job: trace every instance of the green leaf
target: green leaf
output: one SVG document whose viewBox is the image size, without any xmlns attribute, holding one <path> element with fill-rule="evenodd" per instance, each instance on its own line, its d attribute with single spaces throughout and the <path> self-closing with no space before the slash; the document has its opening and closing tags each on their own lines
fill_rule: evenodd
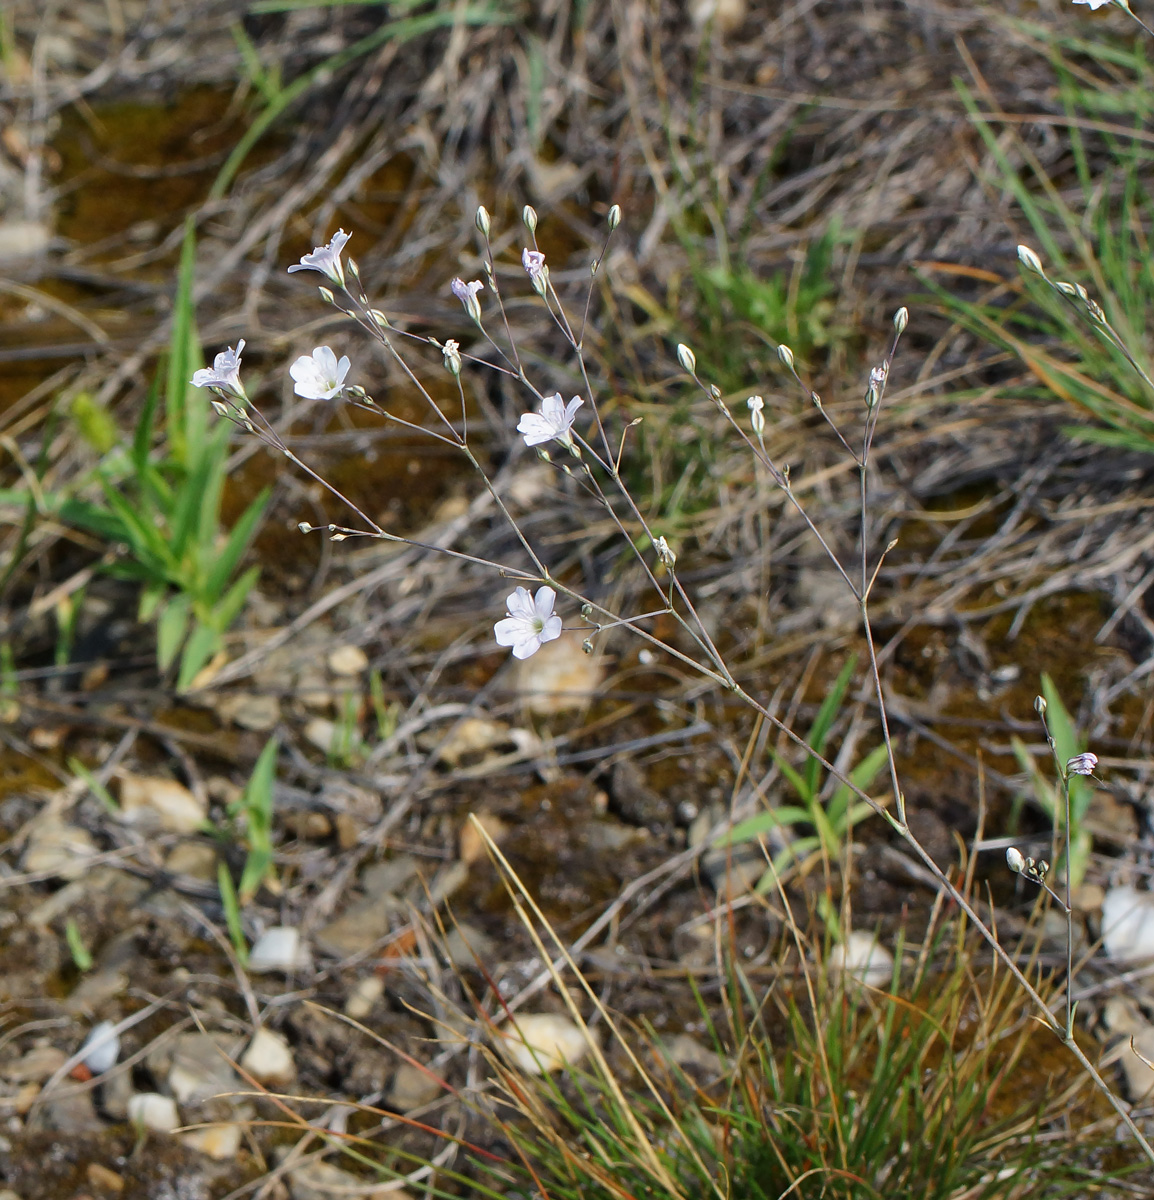
<svg viewBox="0 0 1154 1200">
<path fill-rule="evenodd" d="M 167 673 L 187 635 L 191 613 L 191 602 L 185 594 L 174 596 L 161 610 L 157 630 L 157 654 L 159 670 Z"/>
<path fill-rule="evenodd" d="M 868 791 L 878 775 L 888 763 L 888 753 L 885 745 L 881 744 L 868 753 L 849 773 L 848 779 L 854 786 L 862 791 Z M 851 797 L 856 793 L 849 787 L 842 783 L 837 789 L 827 805 L 827 810 L 836 827 L 842 819 Z"/>
<path fill-rule="evenodd" d="M 203 589 L 206 599 L 211 603 L 224 588 L 252 540 L 266 509 L 271 493 L 266 487 L 251 503 L 235 524 L 224 547 L 206 576 Z"/>
<path fill-rule="evenodd" d="M 190 687 L 196 675 L 218 649 L 221 643 L 220 635 L 216 630 L 198 622 L 184 646 L 177 683 L 177 690 L 183 692 Z"/>
<path fill-rule="evenodd" d="M 69 757 L 67 764 L 70 771 L 84 782 L 88 789 L 103 804 L 107 811 L 114 814 L 119 812 L 119 806 L 105 786 L 75 757 Z"/>
<path fill-rule="evenodd" d="M 805 778 L 777 752 L 771 749 L 769 753 L 783 775 L 789 782 L 802 800 L 808 804 L 813 804 L 815 797 L 813 792 L 809 787 Z"/>
<path fill-rule="evenodd" d="M 760 812 L 735 824 L 728 834 L 718 840 L 715 844 L 719 846 L 733 845 L 752 840 L 775 828 L 810 822 L 811 816 L 810 810 L 796 806 L 781 806 Z"/>
<path fill-rule="evenodd" d="M 260 568 L 255 565 L 242 574 L 225 595 L 213 608 L 211 623 L 221 634 L 229 628 L 243 607 L 251 590 L 259 576 Z"/>
<path fill-rule="evenodd" d="M 820 707 L 806 739 L 810 747 L 818 754 L 822 754 L 826 740 L 839 711 L 850 681 L 856 668 L 857 656 L 853 654 L 843 667 Z M 810 757 L 805 767 L 806 793 L 809 797 L 816 797 L 823 768 L 816 758 Z"/>
<path fill-rule="evenodd" d="M 248 960 L 248 948 L 243 929 L 238 898 L 231 876 L 225 863 L 219 861 L 217 876 L 219 890 L 229 935 L 241 965 L 246 967 Z"/>
</svg>

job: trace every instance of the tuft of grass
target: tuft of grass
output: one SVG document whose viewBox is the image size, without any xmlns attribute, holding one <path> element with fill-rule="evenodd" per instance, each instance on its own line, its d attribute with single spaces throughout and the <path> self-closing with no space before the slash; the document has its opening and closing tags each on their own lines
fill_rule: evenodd
<svg viewBox="0 0 1154 1200">
<path fill-rule="evenodd" d="M 1057 396 L 1090 419 L 1065 430 L 1078 439 L 1154 453 L 1154 394 L 1144 381 L 1151 368 L 1150 312 L 1154 312 L 1154 277 L 1148 233 L 1154 213 L 1149 184 L 1154 154 L 1148 131 L 1154 108 L 1154 74 L 1141 38 L 1130 48 L 1067 37 L 1028 22 L 1012 22 L 1018 32 L 1035 41 L 1052 62 L 1063 115 L 1058 119 L 1070 147 L 1067 178 L 1055 180 L 1023 134 L 1024 126 L 1001 113 L 988 92 L 957 85 L 963 103 L 997 170 L 990 184 L 1012 198 L 1029 231 L 1020 233 L 1059 281 L 1056 286 L 1026 270 L 1020 282 L 998 285 L 981 301 L 964 301 L 934 288 L 952 314 L 982 338 L 1018 356 L 1035 380 L 1026 394 Z M 1076 290 L 1080 287 L 1101 306 L 1104 322 L 1087 320 Z M 1088 132 L 1101 141 L 1090 147 Z"/>
<path fill-rule="evenodd" d="M 697 1083 L 672 1063 L 647 1069 L 491 840 L 487 844 L 541 951 L 545 943 L 534 927 L 544 927 L 577 981 L 572 990 L 555 973 L 555 985 L 578 1020 L 572 991 L 584 990 L 630 1067 L 610 1068 L 608 1053 L 595 1051 L 588 1071 L 570 1070 L 560 1078 L 526 1076 L 494 1057 L 503 1095 L 495 1116 L 514 1153 L 502 1167 L 477 1163 L 489 1183 L 508 1194 L 549 1196 L 554 1200 L 779 1200 L 792 1195 L 835 1200 L 1008 1200 L 1012 1197 L 1102 1194 L 1120 1176 L 1071 1151 L 1076 1135 L 1055 1138 L 1046 1127 L 1068 1128 L 1087 1080 L 1053 1054 L 1054 1044 L 1021 1010 L 1014 979 L 996 965 L 978 967 L 976 941 L 936 905 L 916 956 L 899 944 L 890 991 L 870 988 L 848 973 L 827 969 L 821 947 L 807 944 L 793 917 L 775 980 L 767 989 L 746 972 L 731 949 L 720 999 L 711 1005 L 697 992 L 701 1025 L 708 1032 L 722 1072 L 712 1083 Z M 651 1055 L 661 1062 L 660 1044 L 650 1035 Z M 1044 986 L 1036 964 L 1026 967 Z"/>
</svg>

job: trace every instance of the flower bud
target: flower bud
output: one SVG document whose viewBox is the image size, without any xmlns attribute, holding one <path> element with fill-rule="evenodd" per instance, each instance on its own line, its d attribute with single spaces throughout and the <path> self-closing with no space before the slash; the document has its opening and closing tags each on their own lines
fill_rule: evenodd
<svg viewBox="0 0 1154 1200">
<path fill-rule="evenodd" d="M 746 401 L 751 414 L 751 425 L 756 435 L 761 436 L 765 428 L 764 407 L 764 398 L 759 395 L 753 395 Z"/>
<path fill-rule="evenodd" d="M 444 344 L 442 348 L 444 366 L 454 378 L 459 378 L 462 367 L 462 362 L 459 350 L 459 343 L 453 339 L 449 339 Z"/>
<path fill-rule="evenodd" d="M 1006 860 L 1008 868 L 1015 874 L 1020 874 L 1026 865 L 1026 860 L 1022 853 L 1015 846 L 1009 846 L 1006 851 Z"/>
<path fill-rule="evenodd" d="M 1071 283 L 1064 281 L 1055 281 L 1052 286 L 1059 292 L 1065 296 L 1073 298 L 1077 296 L 1077 288 Z"/>
<path fill-rule="evenodd" d="M 329 288 L 322 286 L 318 288 L 321 299 L 324 303 L 331 304 L 335 303 L 334 295 Z"/>
<path fill-rule="evenodd" d="M 1040 717 L 1044 717 L 1047 709 L 1047 703 L 1044 697 L 1040 696 L 1036 696 L 1034 703 L 1034 707 L 1036 712 Z"/>
<path fill-rule="evenodd" d="M 610 208 L 607 215 L 607 221 L 610 231 L 614 231 L 620 225 L 622 214 L 622 210 L 618 204 L 613 204 Z"/>
<path fill-rule="evenodd" d="M 307 521 L 302 521 L 298 523 L 298 530 L 303 534 L 307 534 L 313 531 L 314 527 Z"/>
<path fill-rule="evenodd" d="M 390 323 L 386 315 L 378 309 L 371 309 L 368 314 L 376 324 L 383 328 L 391 328 Z"/>
<path fill-rule="evenodd" d="M 786 344 L 780 344 L 777 350 L 778 356 L 781 362 L 791 369 L 794 367 L 794 356 L 792 351 Z"/>
<path fill-rule="evenodd" d="M 696 374 L 696 360 L 694 352 L 685 343 L 679 343 L 676 352 L 679 363 L 686 372 L 692 375 Z"/>
<path fill-rule="evenodd" d="M 350 257 L 346 260 L 346 267 L 350 275 L 359 282 L 360 278 L 359 272 L 359 268 L 355 260 Z"/>
<path fill-rule="evenodd" d="M 653 540 L 653 544 L 660 562 L 668 569 L 672 570 L 676 562 L 676 555 L 669 546 L 665 536 L 660 536 Z"/>
<path fill-rule="evenodd" d="M 1033 250 L 1024 245 L 1018 245 L 1017 250 L 1018 257 L 1023 266 L 1032 271 L 1044 277 L 1045 273 L 1041 260 Z"/>
<path fill-rule="evenodd" d="M 896 331 L 899 335 L 903 333 L 908 325 L 909 315 L 908 309 L 903 305 L 896 312 L 893 319 L 893 324 Z"/>
<path fill-rule="evenodd" d="M 491 220 L 490 215 L 485 207 L 482 205 L 477 208 L 475 219 L 475 223 L 478 230 L 486 239 L 490 236 Z"/>
<path fill-rule="evenodd" d="M 526 204 L 523 208 L 522 215 L 523 222 L 531 233 L 535 233 L 538 221 L 537 214 L 534 208 L 530 205 Z"/>
</svg>

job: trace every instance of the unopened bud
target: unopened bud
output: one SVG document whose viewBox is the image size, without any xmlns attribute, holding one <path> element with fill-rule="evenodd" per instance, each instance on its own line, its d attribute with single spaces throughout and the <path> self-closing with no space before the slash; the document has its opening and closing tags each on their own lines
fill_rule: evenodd
<svg viewBox="0 0 1154 1200">
<path fill-rule="evenodd" d="M 531 233 L 535 233 L 538 221 L 537 214 L 534 208 L 530 205 L 526 204 L 523 208 L 522 215 L 523 222 Z"/>
<path fill-rule="evenodd" d="M 228 415 L 228 407 L 222 402 L 216 399 L 210 401 L 212 407 L 219 416 L 224 417 Z"/>
<path fill-rule="evenodd" d="M 1006 860 L 1008 868 L 1015 874 L 1020 874 L 1025 866 L 1026 860 L 1022 853 L 1015 846 L 1009 846 L 1006 851 Z"/>
<path fill-rule="evenodd" d="M 653 542 L 654 547 L 661 562 L 666 568 L 672 570 L 676 563 L 676 555 L 669 546 L 665 536 L 659 536 Z"/>
<path fill-rule="evenodd" d="M 547 293 L 549 282 L 549 266 L 543 265 L 539 270 L 530 276 L 532 288 L 540 296 L 544 297 Z"/>
<path fill-rule="evenodd" d="M 302 521 L 298 523 L 298 530 L 303 534 L 307 534 L 313 531 L 313 527 L 308 521 Z"/>
<path fill-rule="evenodd" d="M 791 369 L 794 367 L 794 356 L 792 351 L 786 344 L 780 344 L 777 349 L 778 356 L 781 362 Z"/>
<path fill-rule="evenodd" d="M 378 309 L 371 309 L 369 314 L 373 321 L 379 326 L 383 328 L 391 328 L 390 323 L 386 315 Z"/>
<path fill-rule="evenodd" d="M 908 309 L 903 305 L 896 312 L 893 319 L 893 324 L 896 331 L 899 335 L 903 333 L 908 325 L 909 315 Z"/>
<path fill-rule="evenodd" d="M 678 360 L 683 369 L 688 373 L 692 375 L 696 374 L 696 358 L 694 352 L 685 343 L 679 343 L 676 351 Z"/>
<path fill-rule="evenodd" d="M 620 224 L 622 215 L 622 210 L 618 204 L 613 204 L 610 208 L 607 215 L 607 221 L 610 231 L 614 231 Z"/>
<path fill-rule="evenodd" d="M 1037 714 L 1041 717 L 1045 715 L 1047 708 L 1047 703 L 1044 697 L 1040 696 L 1036 696 L 1034 703 L 1034 707 Z"/>
<path fill-rule="evenodd" d="M 582 650 L 587 655 L 592 655 L 594 652 L 594 644 L 591 638 L 586 638 L 582 644 Z"/>
<path fill-rule="evenodd" d="M 360 277 L 359 272 L 359 268 L 355 260 L 350 257 L 346 261 L 346 266 L 350 275 L 359 282 Z"/>
<path fill-rule="evenodd" d="M 458 341 L 449 338 L 444 344 L 442 348 L 444 366 L 454 378 L 460 378 L 462 363 Z"/>
<path fill-rule="evenodd" d="M 1018 245 L 1017 250 L 1017 254 L 1020 262 L 1028 269 L 1044 277 L 1045 273 L 1041 260 L 1033 250 L 1024 245 Z"/>
<path fill-rule="evenodd" d="M 326 287 L 322 286 L 318 288 L 322 301 L 328 304 L 334 304 L 335 302 L 334 296 L 331 290 Z"/>
<path fill-rule="evenodd" d="M 1052 286 L 1059 292 L 1068 297 L 1073 298 L 1077 296 L 1077 288 L 1072 284 L 1066 281 L 1055 281 Z"/>
<path fill-rule="evenodd" d="M 485 207 L 482 205 L 477 208 L 475 219 L 475 223 L 478 230 L 484 237 L 488 238 L 490 234 L 491 222 L 490 215 Z"/>
<path fill-rule="evenodd" d="M 751 424 L 755 433 L 759 436 L 763 433 L 765 425 L 763 396 L 753 395 L 746 401 L 751 415 Z"/>
</svg>

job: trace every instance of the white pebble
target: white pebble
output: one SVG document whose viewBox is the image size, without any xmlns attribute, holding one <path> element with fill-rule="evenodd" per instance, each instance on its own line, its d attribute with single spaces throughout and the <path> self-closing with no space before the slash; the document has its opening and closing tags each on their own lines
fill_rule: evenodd
<svg viewBox="0 0 1154 1200">
<path fill-rule="evenodd" d="M 81 1048 L 82 1062 L 96 1075 L 102 1074 L 112 1068 L 118 1060 L 120 1049 L 120 1042 L 113 1021 L 102 1021 L 93 1028 Z"/>
<path fill-rule="evenodd" d="M 128 1119 L 133 1124 L 155 1132 L 170 1132 L 180 1126 L 181 1122 L 175 1102 L 172 1098 L 158 1093 L 137 1093 L 129 1098 L 127 1106 Z"/>
<path fill-rule="evenodd" d="M 307 968 L 310 962 L 307 948 L 301 945 L 299 928 L 282 926 L 268 928 L 257 940 L 249 954 L 248 969 L 255 973 L 281 972 L 288 973 Z"/>
<path fill-rule="evenodd" d="M 1102 902 L 1102 936 L 1107 955 L 1116 962 L 1125 963 L 1154 958 L 1154 894 L 1139 891 L 1127 885 L 1109 888 Z"/>
<path fill-rule="evenodd" d="M 873 987 L 888 986 L 892 981 L 894 960 L 889 951 L 878 943 L 874 935 L 863 931 L 851 931 L 844 943 L 835 944 L 830 953 L 828 965 L 832 972 L 845 972 L 860 982 Z"/>
</svg>

